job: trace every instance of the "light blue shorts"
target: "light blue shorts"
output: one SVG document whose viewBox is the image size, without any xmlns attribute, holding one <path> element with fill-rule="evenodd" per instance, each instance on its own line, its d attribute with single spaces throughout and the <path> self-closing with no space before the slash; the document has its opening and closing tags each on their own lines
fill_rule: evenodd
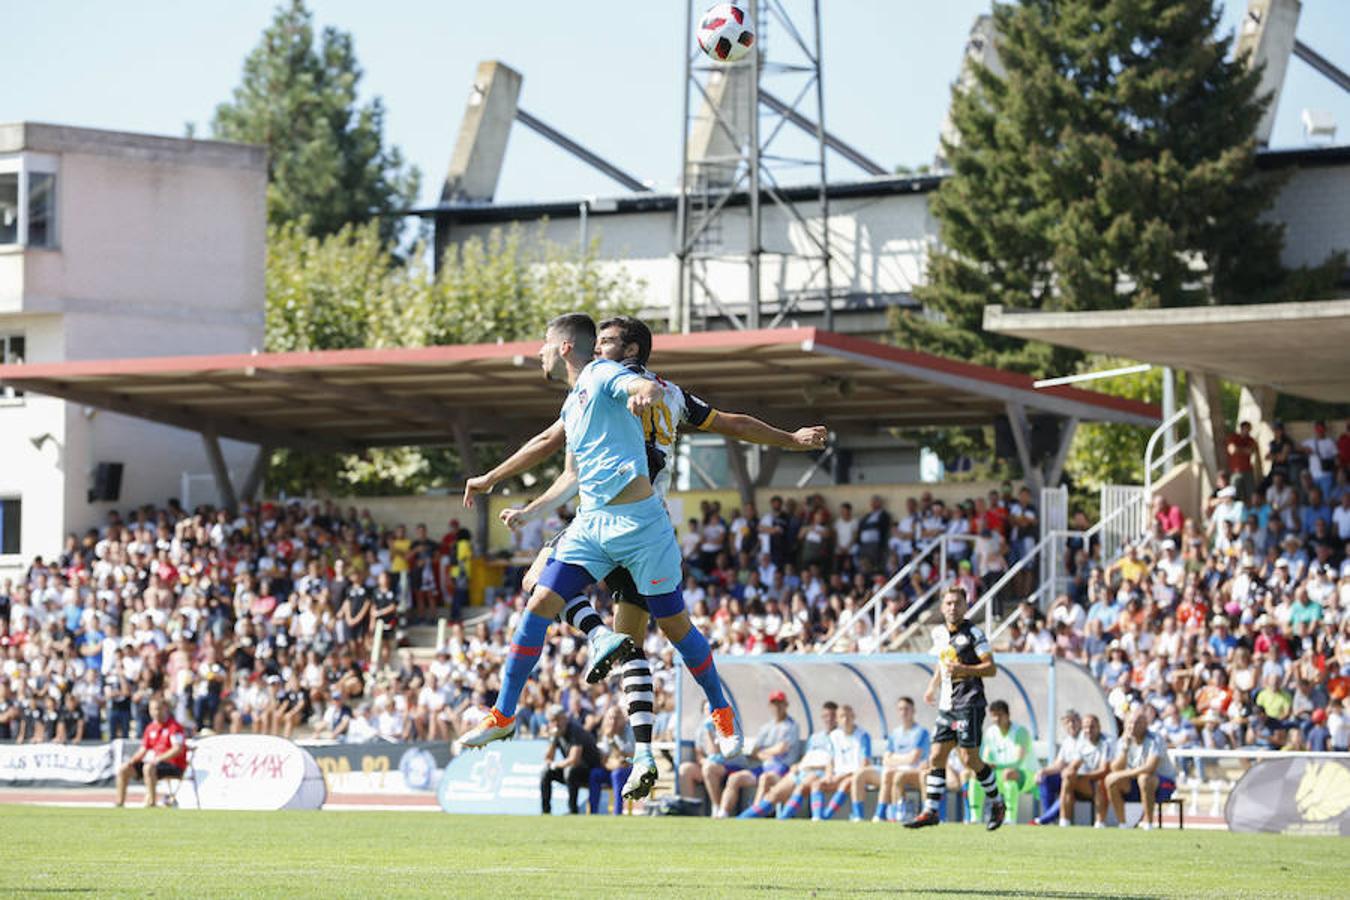
<svg viewBox="0 0 1350 900">
<path fill-rule="evenodd" d="M 599 582 L 617 567 L 627 568 L 635 580 L 639 593 L 645 595 L 661 595 L 677 590 L 682 582 L 682 559 L 673 525 L 661 497 L 655 494 L 641 501 L 580 511 L 569 525 L 553 556 L 556 561 L 582 566 Z"/>
</svg>

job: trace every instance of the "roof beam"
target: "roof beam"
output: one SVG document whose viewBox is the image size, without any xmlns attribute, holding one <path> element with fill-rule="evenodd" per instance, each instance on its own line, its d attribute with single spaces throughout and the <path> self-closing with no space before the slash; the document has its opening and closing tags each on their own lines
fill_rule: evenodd
<svg viewBox="0 0 1350 900">
<path fill-rule="evenodd" d="M 386 412 L 395 411 L 402 413 L 402 418 L 410 423 L 425 427 L 427 418 L 434 420 L 448 420 L 454 416 L 454 411 L 440 403 L 409 397 L 396 396 L 378 388 L 357 384 L 335 385 L 315 375 L 271 369 L 254 369 L 249 372 L 251 376 L 328 394 L 334 393 L 335 389 L 345 396 L 359 400 Z M 448 422 L 445 430 L 450 431 Z"/>
<path fill-rule="evenodd" d="M 358 448 L 352 441 L 336 439 L 305 430 L 267 427 L 240 416 L 205 416 L 193 408 L 174 405 L 141 403 L 131 396 L 114 392 L 88 391 L 57 381 L 5 379 L 11 384 L 24 390 L 56 397 L 83 405 L 144 419 L 199 433 L 214 431 L 217 435 L 251 443 L 269 443 L 275 446 L 285 446 L 324 451 L 350 451 Z"/>
</svg>

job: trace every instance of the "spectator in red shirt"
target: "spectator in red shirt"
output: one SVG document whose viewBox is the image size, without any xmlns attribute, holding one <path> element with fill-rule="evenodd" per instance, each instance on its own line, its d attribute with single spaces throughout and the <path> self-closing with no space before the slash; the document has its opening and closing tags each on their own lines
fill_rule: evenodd
<svg viewBox="0 0 1350 900">
<path fill-rule="evenodd" d="M 1254 471 L 1260 467 L 1260 452 L 1258 444 L 1251 434 L 1252 428 L 1250 421 L 1240 422 L 1238 433 L 1230 434 L 1226 441 L 1227 465 L 1230 476 L 1230 483 L 1236 488 L 1238 497 L 1245 503 L 1249 501 L 1253 485 Z"/>
<path fill-rule="evenodd" d="M 1337 444 L 1339 460 L 1339 465 L 1343 468 L 1350 469 L 1350 421 L 1347 420 L 1344 431 L 1338 438 Z"/>
<path fill-rule="evenodd" d="M 162 698 L 157 696 L 148 703 L 152 720 L 145 730 L 141 748 L 119 769 L 116 779 L 117 795 L 116 806 L 124 806 L 129 781 L 138 774 L 142 777 L 147 791 L 145 806 L 152 807 L 156 805 L 156 785 L 158 778 L 182 776 L 186 761 L 185 735 L 181 726 L 169 714 L 168 708 Z"/>
<path fill-rule="evenodd" d="M 1161 495 L 1154 495 L 1154 520 L 1161 528 L 1165 536 L 1180 543 L 1184 519 L 1183 514 L 1179 506 L 1171 503 Z"/>
</svg>

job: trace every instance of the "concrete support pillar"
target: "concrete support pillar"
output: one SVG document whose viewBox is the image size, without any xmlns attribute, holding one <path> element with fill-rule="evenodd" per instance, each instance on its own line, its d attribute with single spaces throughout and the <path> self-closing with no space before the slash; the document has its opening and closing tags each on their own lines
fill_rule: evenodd
<svg viewBox="0 0 1350 900">
<path fill-rule="evenodd" d="M 754 502 L 754 491 L 755 485 L 750 475 L 744 452 L 738 442 L 728 436 L 723 439 L 730 470 L 743 506 Z"/>
<path fill-rule="evenodd" d="M 239 498 L 243 501 L 252 501 L 258 494 L 262 486 L 263 482 L 270 459 L 272 448 L 265 444 L 258 447 L 254 460 L 239 491 Z"/>
<path fill-rule="evenodd" d="M 1024 479 L 1031 489 L 1034 496 L 1038 496 L 1041 489 L 1044 485 L 1043 474 L 1037 465 L 1033 463 L 1031 451 L 1032 442 L 1030 425 L 1025 408 L 1019 403 L 1008 401 L 1005 406 Z"/>
<path fill-rule="evenodd" d="M 441 194 L 442 202 L 454 199 L 489 200 L 493 198 L 500 173 L 511 128 L 516 116 L 518 98 L 523 78 L 520 74 L 504 64 L 496 61 L 484 61 L 479 64 L 467 103 L 456 143 Z"/>
<path fill-rule="evenodd" d="M 1215 482 L 1220 469 L 1227 463 L 1223 442 L 1227 434 L 1227 426 L 1223 418 L 1219 379 L 1215 376 L 1195 371 L 1186 371 L 1187 395 L 1193 431 L 1194 447 L 1206 471 L 1211 484 Z"/>
<path fill-rule="evenodd" d="M 472 434 L 467 422 L 455 422 L 453 429 L 462 472 L 467 480 L 471 473 L 478 471 L 478 463 L 476 449 L 472 439 Z M 473 549 L 476 556 L 486 556 L 488 547 L 488 535 L 490 520 L 490 504 L 487 498 L 481 498 L 474 506 Z"/>
<path fill-rule="evenodd" d="M 213 432 L 202 432 L 203 443 L 217 489 L 217 494 L 225 508 L 232 512 L 238 510 L 238 500 L 222 453 L 217 435 Z"/>
<path fill-rule="evenodd" d="M 1069 417 L 1063 424 L 1059 437 L 1059 443 L 1054 456 L 1048 464 L 1044 474 L 1044 487 L 1057 487 L 1061 479 L 1068 452 L 1080 420 L 1076 417 Z"/>
</svg>

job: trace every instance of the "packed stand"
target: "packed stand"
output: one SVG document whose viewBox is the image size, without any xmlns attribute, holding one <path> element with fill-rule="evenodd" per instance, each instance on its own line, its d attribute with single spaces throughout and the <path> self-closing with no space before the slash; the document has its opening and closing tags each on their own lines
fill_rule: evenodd
<svg viewBox="0 0 1350 900">
<path fill-rule="evenodd" d="M 1010 650 L 1048 653 L 1085 664 L 1100 681 L 1117 716 L 1142 707 L 1152 731 L 1172 749 L 1350 750 L 1350 481 L 1350 423 L 1336 441 L 1319 422 L 1314 437 L 1297 446 L 1276 422 L 1275 436 L 1262 455 L 1245 422 L 1228 440 L 1229 464 L 1199 519 L 1188 518 L 1163 497 L 1155 497 L 1150 535 L 1128 547 L 1124 557 L 1104 568 L 1084 550 L 1069 562 L 1070 587 L 1043 613 L 1025 602 L 1003 641 Z M 1182 774 L 1209 775 L 1186 760 Z"/>
</svg>

